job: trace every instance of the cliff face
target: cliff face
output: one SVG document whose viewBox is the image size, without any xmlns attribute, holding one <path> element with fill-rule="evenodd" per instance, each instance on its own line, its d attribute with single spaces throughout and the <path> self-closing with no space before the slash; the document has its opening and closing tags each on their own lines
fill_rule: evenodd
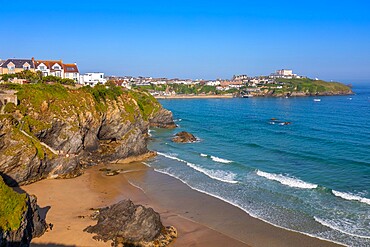
<svg viewBox="0 0 370 247">
<path fill-rule="evenodd" d="M 44 233 L 47 227 L 45 221 L 40 218 L 37 207 L 36 197 L 23 194 L 19 194 L 8 187 L 7 187 L 0 176 L 0 197 L 2 205 L 0 205 L 0 246 L 9 247 L 28 246 L 32 238 L 40 236 Z"/>
<path fill-rule="evenodd" d="M 19 106 L 9 104 L 4 108 L 5 114 L 0 115 L 0 174 L 6 174 L 5 179 L 7 184 L 27 184 L 48 177 L 72 177 L 78 175 L 82 166 L 120 159 L 148 152 L 146 145 L 146 134 L 150 125 L 162 127 L 173 127 L 172 113 L 162 108 L 160 104 L 148 93 L 135 91 L 124 91 L 120 88 L 112 86 L 100 86 L 93 88 L 67 89 L 59 85 L 34 84 L 19 86 L 11 85 L 12 89 L 18 90 Z"/>
</svg>

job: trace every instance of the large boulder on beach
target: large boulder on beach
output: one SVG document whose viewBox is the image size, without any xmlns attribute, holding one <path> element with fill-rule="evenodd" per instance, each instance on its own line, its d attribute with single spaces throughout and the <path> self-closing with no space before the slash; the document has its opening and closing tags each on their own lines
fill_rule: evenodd
<svg viewBox="0 0 370 247">
<path fill-rule="evenodd" d="M 197 139 L 193 134 L 184 131 L 177 133 L 172 139 L 173 142 L 182 143 L 191 143 L 197 141 Z"/>
<path fill-rule="evenodd" d="M 147 247 L 152 246 L 167 246 L 177 235 L 176 230 L 172 227 L 164 227 L 160 219 L 160 215 L 151 208 L 147 208 L 141 205 L 135 205 L 131 200 L 123 200 L 118 203 L 108 207 L 100 209 L 93 215 L 93 219 L 97 219 L 98 221 L 96 225 L 87 227 L 85 231 L 96 234 L 93 239 L 107 241 L 112 240 L 115 246 L 122 244 L 137 246 L 143 246 Z"/>
</svg>

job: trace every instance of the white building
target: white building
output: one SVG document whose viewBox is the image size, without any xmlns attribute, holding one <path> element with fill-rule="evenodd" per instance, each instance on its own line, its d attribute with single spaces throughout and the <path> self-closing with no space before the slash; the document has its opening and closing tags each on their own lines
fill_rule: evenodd
<svg viewBox="0 0 370 247">
<path fill-rule="evenodd" d="M 209 81 L 205 83 L 205 85 L 210 86 L 218 86 L 222 83 L 218 80 L 214 80 L 216 81 Z"/>
<path fill-rule="evenodd" d="M 42 75 L 45 76 L 54 76 L 73 80 L 78 83 L 79 81 L 79 71 L 76 63 L 72 64 L 66 64 L 61 60 L 54 60 L 56 61 L 50 60 L 36 60 L 32 59 L 33 63 L 34 63 L 35 71 L 41 71 Z"/>
<path fill-rule="evenodd" d="M 93 86 L 97 85 L 98 84 L 104 84 L 108 81 L 104 78 L 104 73 L 100 72 L 94 72 L 90 73 L 87 73 L 83 75 L 80 76 L 80 84 L 88 85 Z"/>
<path fill-rule="evenodd" d="M 280 69 L 282 70 L 277 70 L 276 73 L 276 75 L 283 76 L 293 76 L 293 71 L 289 69 Z"/>
</svg>

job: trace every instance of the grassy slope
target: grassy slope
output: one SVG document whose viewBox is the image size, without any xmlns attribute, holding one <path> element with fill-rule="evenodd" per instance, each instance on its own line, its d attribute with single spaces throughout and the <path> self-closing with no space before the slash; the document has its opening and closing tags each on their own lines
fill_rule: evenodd
<svg viewBox="0 0 370 247">
<path fill-rule="evenodd" d="M 2 178 L 0 176 L 0 227 L 3 231 L 16 230 L 19 228 L 21 223 L 23 214 L 27 208 L 26 200 L 26 194 L 19 194 L 9 187 L 4 183 Z"/>
<path fill-rule="evenodd" d="M 341 83 L 335 82 L 327 82 L 320 80 L 314 80 L 306 78 L 301 78 L 303 79 L 277 79 L 277 82 L 282 82 L 285 84 L 281 90 L 279 91 L 284 92 L 305 92 L 313 94 L 315 93 L 319 93 L 330 92 L 334 93 L 351 92 L 351 89 L 347 86 Z"/>
</svg>

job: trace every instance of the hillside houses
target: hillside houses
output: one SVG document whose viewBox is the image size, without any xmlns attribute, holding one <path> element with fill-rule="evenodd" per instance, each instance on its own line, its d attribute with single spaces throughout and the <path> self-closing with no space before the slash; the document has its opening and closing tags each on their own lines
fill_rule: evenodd
<svg viewBox="0 0 370 247">
<path fill-rule="evenodd" d="M 79 79 L 79 72 L 77 64 L 66 64 L 61 60 L 35 60 L 34 58 L 30 59 L 19 59 L 13 58 L 15 59 L 9 59 L 0 62 L 0 75 L 5 74 L 13 74 L 21 72 L 27 70 L 34 72 L 40 71 L 43 76 L 53 76 L 61 78 L 71 79 L 78 83 Z"/>
<path fill-rule="evenodd" d="M 12 74 L 20 72 L 26 70 L 35 71 L 35 67 L 34 62 L 32 59 L 8 59 L 0 62 L 0 75 L 3 74 Z"/>
</svg>

